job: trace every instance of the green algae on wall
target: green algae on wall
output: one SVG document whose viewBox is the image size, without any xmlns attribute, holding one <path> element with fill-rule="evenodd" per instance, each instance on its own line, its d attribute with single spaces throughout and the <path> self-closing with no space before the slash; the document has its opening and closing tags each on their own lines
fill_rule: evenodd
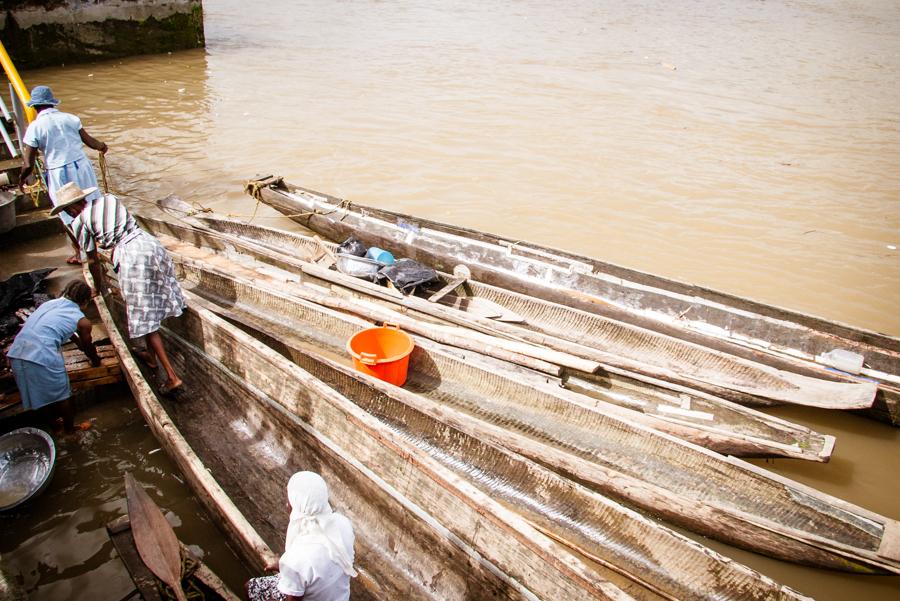
<svg viewBox="0 0 900 601">
<path fill-rule="evenodd" d="M 0 14 L 0 38 L 19 69 L 25 69 L 79 62 L 108 59 L 140 54 L 160 53 L 204 46 L 203 17 L 201 0 L 93 0 L 61 0 L 43 3 L 27 0 L 4 3 L 5 13 Z"/>
</svg>

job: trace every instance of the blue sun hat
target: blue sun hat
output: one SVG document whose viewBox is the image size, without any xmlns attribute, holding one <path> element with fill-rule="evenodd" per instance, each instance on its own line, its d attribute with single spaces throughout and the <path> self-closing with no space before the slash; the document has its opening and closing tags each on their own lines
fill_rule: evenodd
<svg viewBox="0 0 900 601">
<path fill-rule="evenodd" d="M 38 105 L 46 105 L 55 106 L 61 103 L 60 101 L 54 97 L 51 89 L 47 86 L 40 85 L 33 88 L 30 99 L 27 103 L 27 106 L 32 107 Z"/>
</svg>

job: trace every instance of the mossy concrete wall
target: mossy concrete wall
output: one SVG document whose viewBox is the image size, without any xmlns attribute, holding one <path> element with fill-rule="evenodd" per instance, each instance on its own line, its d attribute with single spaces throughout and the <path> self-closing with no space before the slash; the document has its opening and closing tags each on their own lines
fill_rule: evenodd
<svg viewBox="0 0 900 601">
<path fill-rule="evenodd" d="M 186 49 L 204 46 L 202 3 L 198 0 L 5 0 L 0 3 L 0 38 L 18 69 L 25 69 Z"/>
</svg>

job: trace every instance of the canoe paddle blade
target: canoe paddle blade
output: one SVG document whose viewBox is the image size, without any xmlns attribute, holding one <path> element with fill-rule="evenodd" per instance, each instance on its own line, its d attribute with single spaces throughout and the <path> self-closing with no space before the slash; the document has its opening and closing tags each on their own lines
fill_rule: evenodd
<svg viewBox="0 0 900 601">
<path fill-rule="evenodd" d="M 126 473 L 125 480 L 127 507 L 133 535 L 138 552 L 145 564 L 158 578 L 171 587 L 179 601 L 188 601 L 181 586 L 181 560 L 180 547 L 174 531 L 158 507 L 130 473 Z"/>
</svg>

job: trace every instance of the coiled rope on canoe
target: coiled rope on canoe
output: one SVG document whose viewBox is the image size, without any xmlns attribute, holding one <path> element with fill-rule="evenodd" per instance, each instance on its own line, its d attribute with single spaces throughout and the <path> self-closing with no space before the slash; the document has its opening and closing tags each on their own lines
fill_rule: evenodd
<svg viewBox="0 0 900 601">
<path fill-rule="evenodd" d="M 189 556 L 182 554 L 182 564 L 181 573 L 182 587 L 188 600 L 205 601 L 205 595 L 198 585 L 196 579 L 190 577 L 197 571 L 200 566 L 200 562 Z M 157 578 L 157 587 L 162 598 L 168 601 L 176 601 L 176 597 L 171 587 L 170 587 Z"/>
</svg>

